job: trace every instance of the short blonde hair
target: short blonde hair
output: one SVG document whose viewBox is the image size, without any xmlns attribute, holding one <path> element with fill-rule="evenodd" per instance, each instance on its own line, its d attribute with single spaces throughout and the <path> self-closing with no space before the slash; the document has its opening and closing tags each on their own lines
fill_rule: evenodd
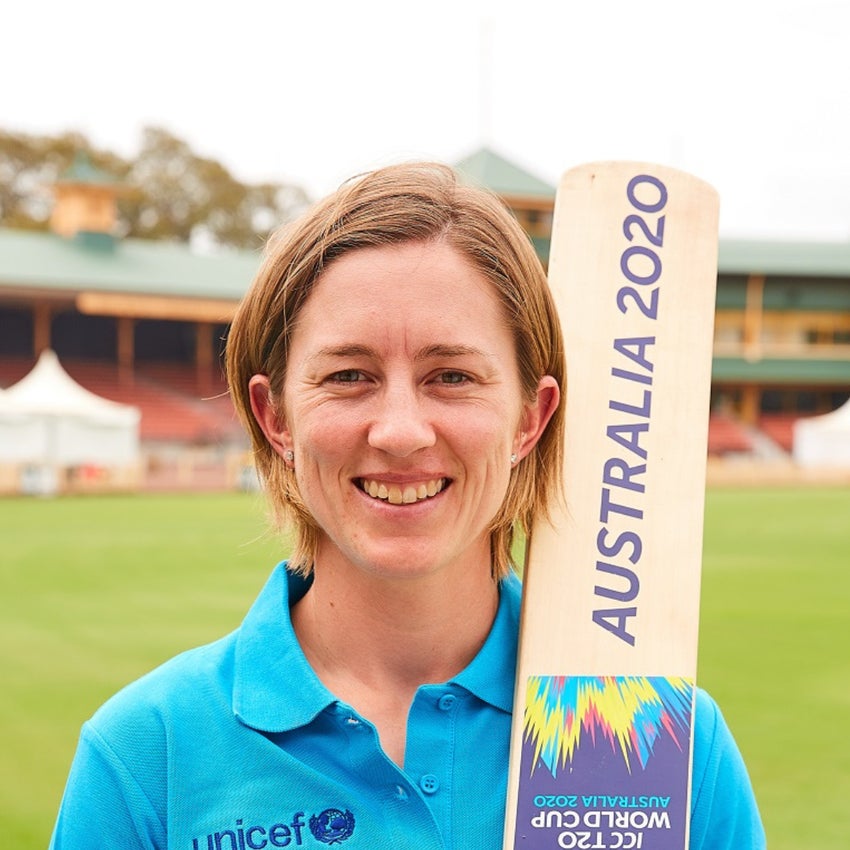
<svg viewBox="0 0 850 850">
<path fill-rule="evenodd" d="M 535 397 L 539 380 L 546 374 L 557 379 L 563 399 L 566 379 L 561 329 L 543 269 L 529 239 L 501 200 L 489 191 L 464 184 L 450 167 L 428 162 L 389 166 L 350 181 L 296 220 L 280 229 L 269 241 L 260 268 L 231 325 L 226 346 L 226 368 L 232 400 L 251 437 L 257 469 L 271 503 L 278 527 L 291 523 L 297 536 L 289 567 L 306 575 L 312 570 L 320 530 L 300 496 L 295 476 L 266 438 L 252 412 L 248 383 L 255 374 L 267 375 L 273 398 L 281 402 L 286 377 L 288 350 L 297 318 L 323 271 L 340 256 L 359 249 L 441 239 L 454 248 L 493 285 L 512 331 L 522 389 L 529 401 Z M 559 498 L 563 432 L 563 411 L 560 405 L 533 451 L 514 468 L 503 504 L 491 525 L 492 572 L 497 579 L 506 575 L 512 562 L 511 550 L 517 523 L 527 531 L 538 516 L 546 516 L 553 499 Z"/>
</svg>

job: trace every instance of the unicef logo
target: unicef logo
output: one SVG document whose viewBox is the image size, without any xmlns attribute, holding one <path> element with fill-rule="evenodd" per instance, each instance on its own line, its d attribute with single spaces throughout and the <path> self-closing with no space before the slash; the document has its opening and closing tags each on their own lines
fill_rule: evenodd
<svg viewBox="0 0 850 850">
<path fill-rule="evenodd" d="M 310 816 L 309 827 L 312 834 L 318 841 L 329 845 L 341 843 L 349 838 L 353 834 L 355 823 L 354 815 L 348 809 L 344 812 L 337 809 L 332 808 L 325 810 L 318 815 Z"/>
</svg>

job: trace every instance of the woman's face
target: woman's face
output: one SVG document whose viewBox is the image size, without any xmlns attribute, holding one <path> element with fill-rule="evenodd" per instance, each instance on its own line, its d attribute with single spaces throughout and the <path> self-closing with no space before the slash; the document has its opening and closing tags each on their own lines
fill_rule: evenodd
<svg viewBox="0 0 850 850">
<path fill-rule="evenodd" d="M 301 497 L 320 528 L 316 570 L 330 560 L 387 577 L 419 576 L 445 569 L 490 569 L 489 525 L 502 504 L 510 476 L 512 453 L 520 458 L 532 448 L 558 399 L 554 379 L 544 379 L 535 402 L 523 399 L 512 336 L 493 288 L 455 249 L 440 241 L 355 250 L 336 260 L 320 278 L 300 314 L 291 340 L 280 421 L 271 441 L 281 453 L 291 449 Z M 256 410 L 266 395 L 267 380 L 257 376 L 252 387 Z"/>
</svg>

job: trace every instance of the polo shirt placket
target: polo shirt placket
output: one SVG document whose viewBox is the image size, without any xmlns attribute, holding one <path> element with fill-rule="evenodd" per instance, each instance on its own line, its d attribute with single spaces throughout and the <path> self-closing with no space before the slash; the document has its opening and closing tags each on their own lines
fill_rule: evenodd
<svg viewBox="0 0 850 850">
<path fill-rule="evenodd" d="M 405 759 L 404 771 L 416 785 L 428 804 L 446 846 L 452 846 L 452 791 L 454 778 L 452 769 L 455 753 L 456 718 L 463 698 L 458 687 L 453 685 L 420 686 L 410 710 L 408 725 L 408 742 Z"/>
</svg>

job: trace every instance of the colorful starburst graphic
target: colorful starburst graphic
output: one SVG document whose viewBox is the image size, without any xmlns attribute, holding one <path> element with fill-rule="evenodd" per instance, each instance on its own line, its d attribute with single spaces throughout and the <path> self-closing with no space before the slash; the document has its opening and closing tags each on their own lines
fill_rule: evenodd
<svg viewBox="0 0 850 850">
<path fill-rule="evenodd" d="M 691 679 L 679 677 L 589 677 L 533 676 L 528 679 L 524 723 L 526 741 L 534 747 L 533 771 L 541 763 L 555 776 L 569 766 L 580 747 L 603 745 L 620 755 L 630 773 L 635 765 L 645 768 L 657 741 L 663 736 L 669 736 L 680 750 L 688 746 L 694 685 Z"/>
</svg>

